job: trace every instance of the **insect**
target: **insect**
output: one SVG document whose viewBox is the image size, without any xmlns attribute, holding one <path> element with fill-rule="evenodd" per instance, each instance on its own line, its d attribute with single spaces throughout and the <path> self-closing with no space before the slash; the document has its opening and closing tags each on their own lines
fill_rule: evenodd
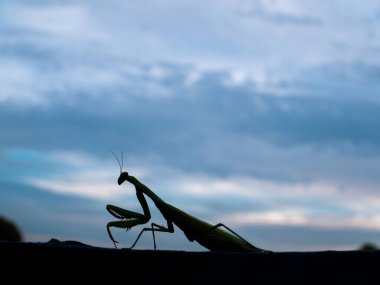
<svg viewBox="0 0 380 285">
<path fill-rule="evenodd" d="M 108 234 L 115 247 L 117 242 L 112 235 L 110 227 L 122 228 L 128 230 L 135 226 L 148 223 L 151 217 L 148 205 L 144 195 L 149 197 L 167 221 L 167 227 L 162 226 L 152 222 L 150 227 L 142 229 L 134 243 L 130 248 L 132 249 L 137 243 L 144 231 L 152 231 L 154 246 L 156 250 L 155 232 L 163 232 L 174 233 L 174 225 L 182 230 L 189 241 L 195 241 L 206 248 L 212 251 L 239 252 L 271 252 L 254 246 L 222 223 L 212 225 L 193 216 L 167 203 L 158 196 L 145 185 L 136 178 L 122 171 L 123 165 L 123 156 L 121 157 L 122 163 L 113 152 L 119 164 L 120 168 L 120 175 L 117 181 L 119 185 L 127 181 L 135 186 L 137 198 L 143 209 L 143 214 L 124 209 L 113 205 L 107 205 L 106 208 L 110 214 L 119 219 L 118 221 L 111 221 L 106 226 Z"/>
</svg>

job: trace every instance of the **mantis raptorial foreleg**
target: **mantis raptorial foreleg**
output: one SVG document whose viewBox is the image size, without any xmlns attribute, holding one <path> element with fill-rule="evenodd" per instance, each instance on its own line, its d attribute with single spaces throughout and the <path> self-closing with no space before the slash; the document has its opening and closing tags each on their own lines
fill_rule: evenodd
<svg viewBox="0 0 380 285">
<path fill-rule="evenodd" d="M 107 205 L 107 210 L 114 216 L 120 219 L 124 219 L 121 221 L 113 221 L 108 223 L 107 226 L 107 231 L 111 240 L 112 240 L 116 248 L 116 243 L 118 243 L 113 237 L 113 236 L 110 230 L 110 227 L 114 227 L 126 229 L 128 230 L 133 227 L 137 225 L 146 223 L 146 217 L 142 214 L 123 209 L 117 207 L 112 205 Z"/>
<path fill-rule="evenodd" d="M 133 245 L 129 248 L 131 249 L 134 247 L 144 231 L 152 231 L 154 244 L 154 248 L 156 251 L 156 247 L 155 236 L 154 232 L 166 232 L 173 233 L 174 231 L 174 227 L 172 222 L 168 220 L 167 219 L 167 223 L 168 227 L 166 228 L 157 224 L 153 223 L 151 224 L 151 228 L 143 228 L 139 234 Z M 157 228 L 154 228 L 155 227 Z"/>
<path fill-rule="evenodd" d="M 125 219 L 140 218 L 144 218 L 144 215 L 139 213 L 128 210 L 112 205 L 107 205 L 106 208 L 110 214 L 119 219 Z"/>
<path fill-rule="evenodd" d="M 121 221 L 115 221 L 107 223 L 107 231 L 110 238 L 113 242 L 116 249 L 116 243 L 118 243 L 113 237 L 112 232 L 111 234 L 110 227 L 124 228 L 128 230 L 133 227 L 140 224 L 144 224 L 148 222 L 151 217 L 149 209 L 146 201 L 144 196 L 141 191 L 136 188 L 136 194 L 139 201 L 143 209 L 144 214 L 142 214 L 128 210 L 112 205 L 107 205 L 106 208 L 110 214 L 117 218 L 121 219 Z"/>
</svg>

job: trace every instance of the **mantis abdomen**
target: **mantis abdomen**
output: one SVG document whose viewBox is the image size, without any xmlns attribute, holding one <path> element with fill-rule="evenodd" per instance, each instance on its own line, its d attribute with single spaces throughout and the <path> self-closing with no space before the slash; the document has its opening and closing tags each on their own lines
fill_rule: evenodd
<svg viewBox="0 0 380 285">
<path fill-rule="evenodd" d="M 252 245 L 243 239 L 231 230 L 222 224 L 218 224 L 214 226 L 187 213 L 169 204 L 165 203 L 165 207 L 158 207 L 161 212 L 166 219 L 169 220 L 181 229 L 187 237 L 189 241 L 197 241 L 199 244 L 212 251 L 228 251 L 232 252 L 237 251 L 261 252 L 265 251 Z M 221 229 L 222 225 L 234 234 L 233 234 Z"/>
</svg>

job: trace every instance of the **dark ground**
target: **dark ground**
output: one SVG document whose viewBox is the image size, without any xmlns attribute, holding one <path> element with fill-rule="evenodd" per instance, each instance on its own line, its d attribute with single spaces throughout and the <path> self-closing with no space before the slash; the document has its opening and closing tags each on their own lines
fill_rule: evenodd
<svg viewBox="0 0 380 285">
<path fill-rule="evenodd" d="M 87 283 L 133 284 L 233 284 L 379 284 L 380 270 L 380 250 L 364 251 L 335 251 L 313 252 L 251 253 L 193 252 L 180 251 L 112 249 L 89 246 L 75 241 L 60 241 L 53 239 L 46 243 L 29 243 L 0 241 L 1 273 L 3 280 L 10 277 L 13 283 L 40 281 L 54 284 L 62 281 L 77 284 L 81 279 Z"/>
</svg>

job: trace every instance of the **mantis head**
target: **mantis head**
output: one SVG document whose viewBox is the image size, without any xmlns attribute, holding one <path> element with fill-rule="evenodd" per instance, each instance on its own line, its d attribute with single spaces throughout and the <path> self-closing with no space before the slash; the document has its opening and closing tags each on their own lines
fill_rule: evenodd
<svg viewBox="0 0 380 285">
<path fill-rule="evenodd" d="M 120 175 L 118 179 L 118 184 L 121 185 L 124 181 L 128 180 L 129 176 L 128 172 L 124 172 L 122 171 L 123 165 L 123 152 L 121 152 L 121 163 L 120 161 L 116 154 L 115 153 L 111 151 L 113 155 L 114 155 L 118 162 L 120 169 Z"/>
<path fill-rule="evenodd" d="M 118 184 L 121 185 L 124 181 L 128 180 L 129 176 L 128 172 L 121 172 L 119 177 L 118 180 Z"/>
</svg>

